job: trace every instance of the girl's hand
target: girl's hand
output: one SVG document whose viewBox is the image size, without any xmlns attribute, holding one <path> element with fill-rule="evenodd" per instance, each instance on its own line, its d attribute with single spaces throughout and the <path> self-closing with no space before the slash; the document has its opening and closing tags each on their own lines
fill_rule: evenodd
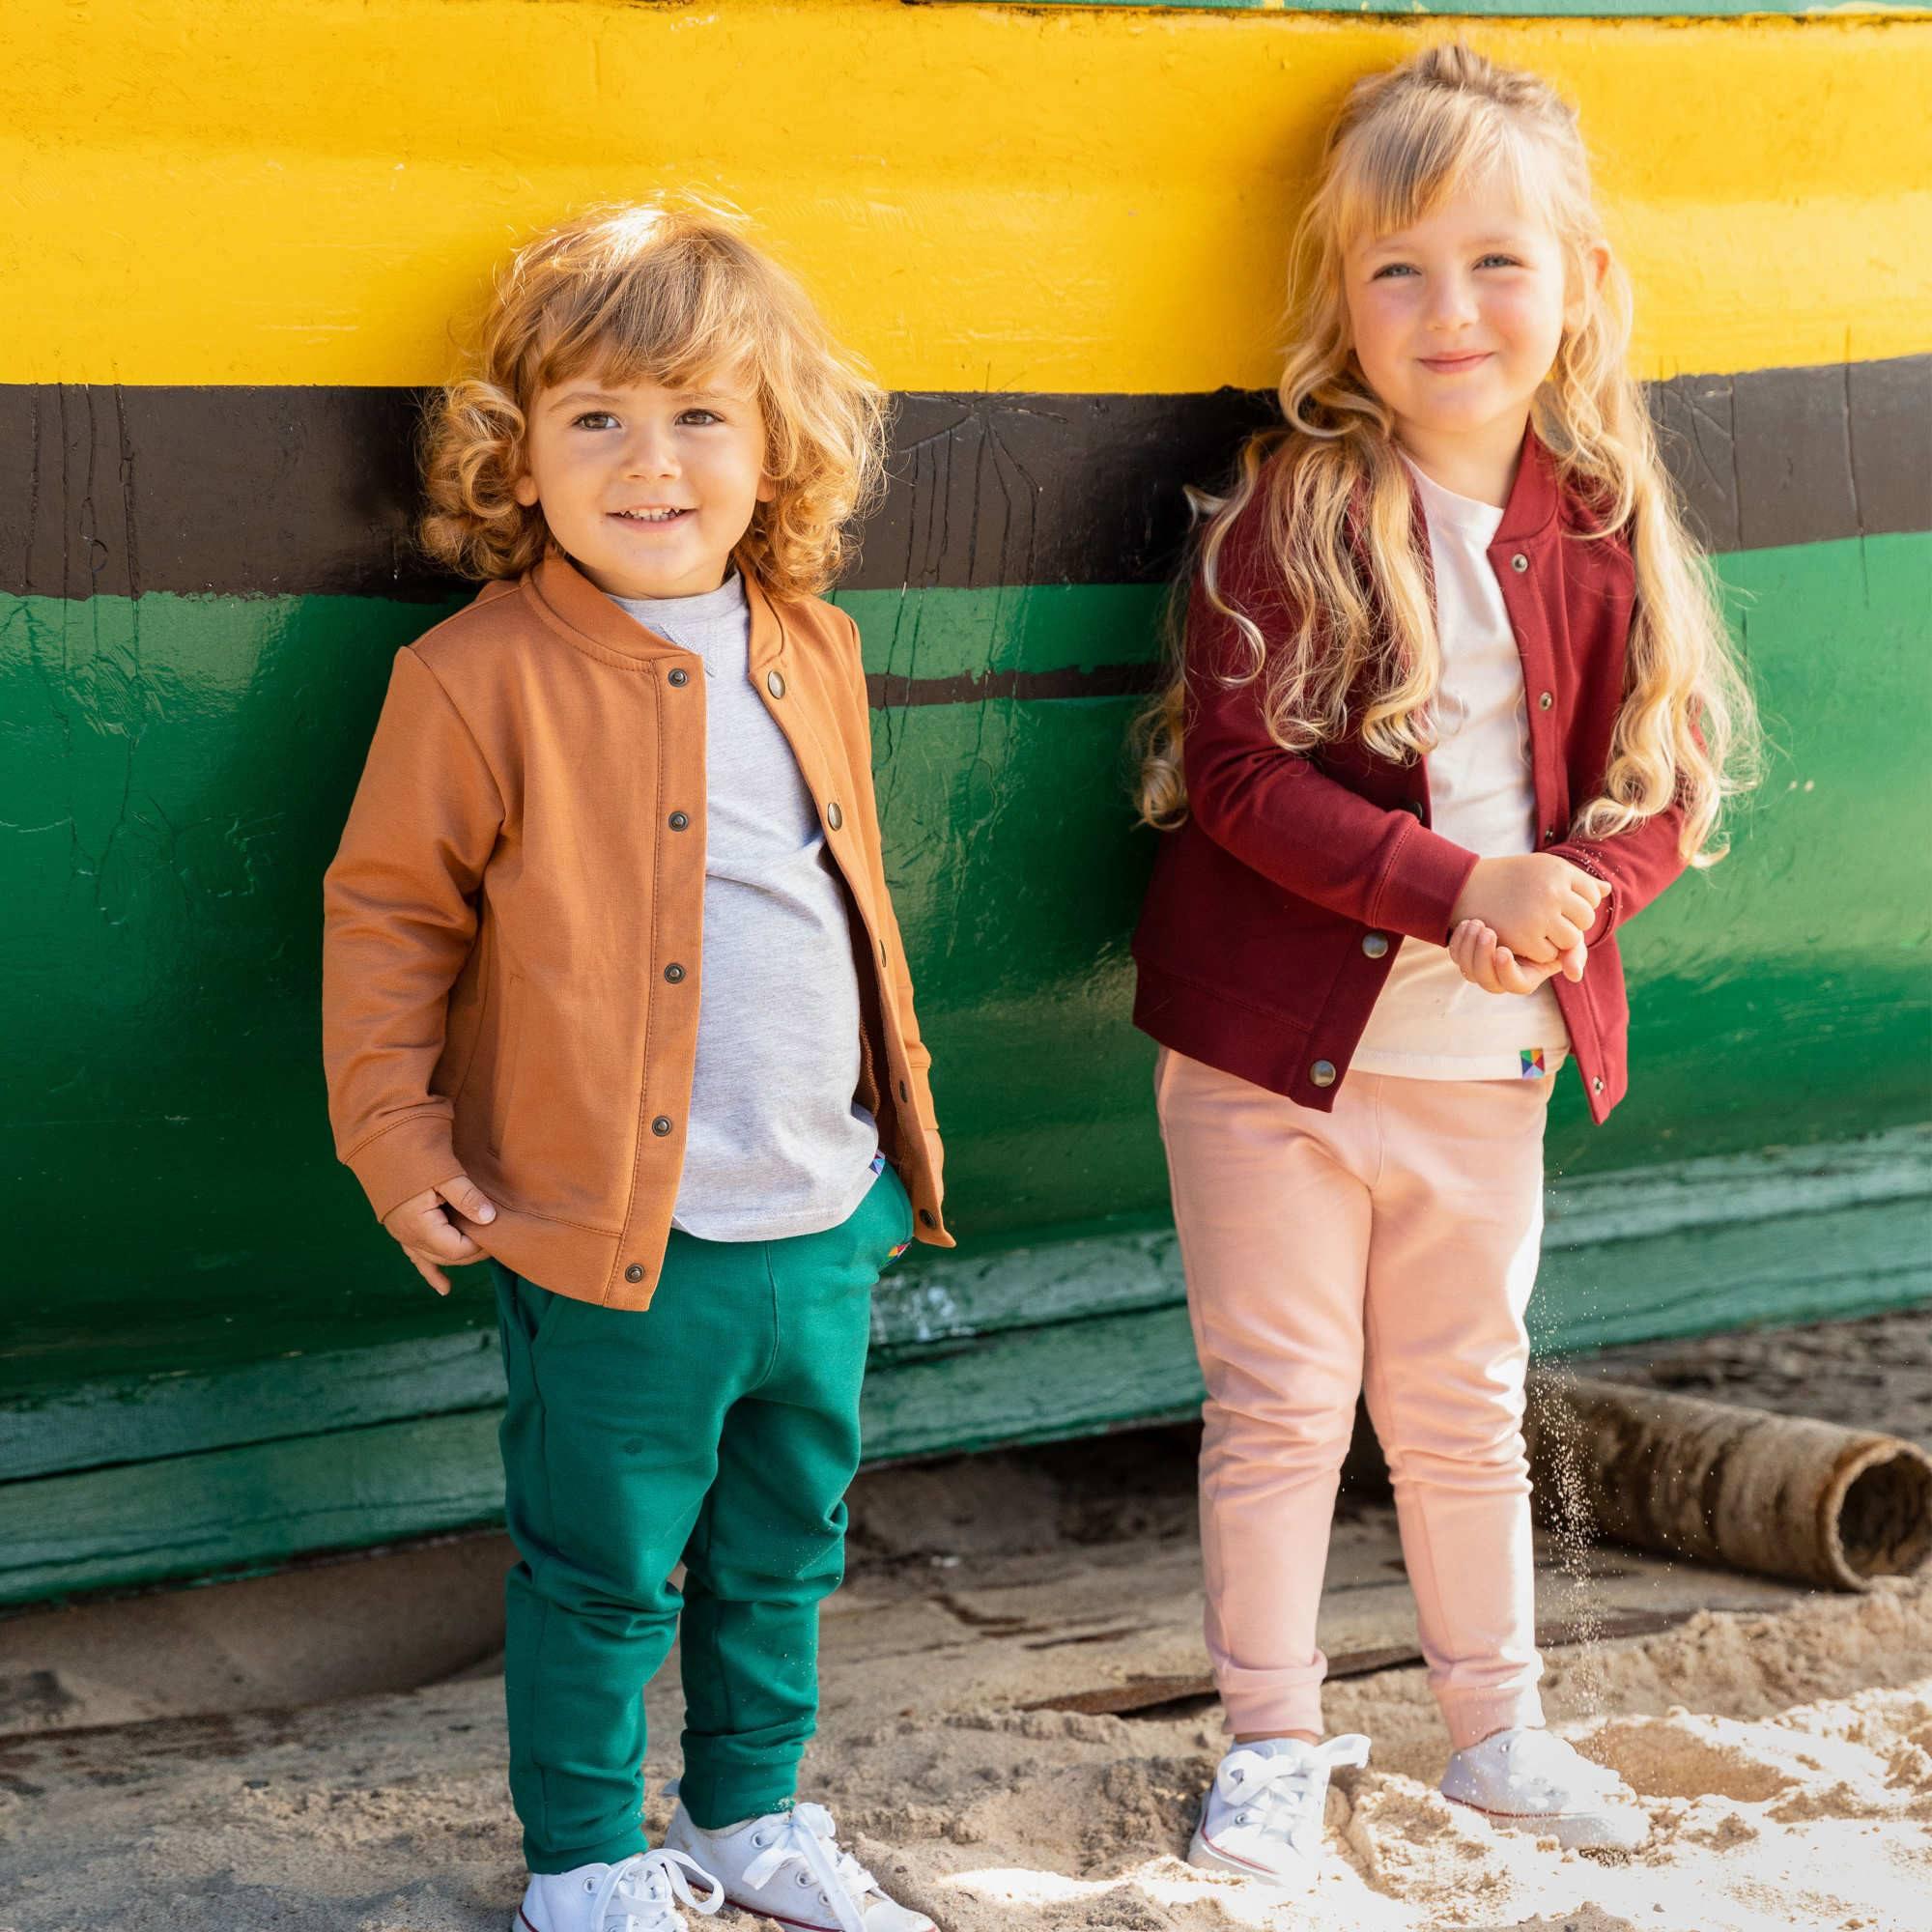
<svg viewBox="0 0 1932 1932">
<path fill-rule="evenodd" d="M 1581 980 L 1587 956 L 1581 941 L 1554 961 L 1530 963 L 1520 961 L 1490 927 L 1472 919 L 1460 923 L 1451 934 L 1449 950 L 1452 958 L 1467 981 L 1492 994 L 1528 994 L 1559 972 L 1574 981 Z"/>
<path fill-rule="evenodd" d="M 486 1224 L 496 1218 L 496 1208 L 466 1176 L 462 1174 L 399 1205 L 384 1219 L 384 1224 L 432 1288 L 440 1295 L 448 1294 L 451 1286 L 440 1264 L 461 1264 L 485 1259 L 485 1252 L 449 1219 L 444 1203 L 471 1221 Z"/>
<path fill-rule="evenodd" d="M 1452 910 L 1452 928 L 1472 919 L 1490 927 L 1519 961 L 1550 965 L 1583 943 L 1608 887 L 1591 874 L 1553 854 L 1529 854 L 1479 860 Z"/>
</svg>

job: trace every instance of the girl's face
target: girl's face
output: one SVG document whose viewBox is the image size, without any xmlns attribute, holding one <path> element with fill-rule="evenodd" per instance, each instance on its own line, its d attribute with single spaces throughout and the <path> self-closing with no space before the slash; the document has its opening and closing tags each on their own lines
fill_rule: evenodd
<svg viewBox="0 0 1932 1932">
<path fill-rule="evenodd" d="M 1369 383 L 1394 414 L 1399 438 L 1418 458 L 1448 453 L 1459 442 L 1467 454 L 1515 455 L 1527 424 L 1531 398 L 1553 365 L 1566 322 L 1580 322 L 1580 298 L 1567 291 L 1562 246 L 1545 218 L 1517 207 L 1512 197 L 1481 183 L 1472 183 L 1407 229 L 1362 241 L 1344 256 L 1346 291 L 1355 355 Z"/>
<path fill-rule="evenodd" d="M 597 586 L 621 597 L 661 598 L 696 594 L 718 588 L 759 502 L 771 500 L 776 490 L 764 473 L 765 431 L 756 392 L 744 377 L 728 372 L 708 377 L 694 390 L 670 390 L 648 379 L 620 385 L 595 372 L 539 392 L 528 413 L 525 473 L 515 484 L 517 501 L 540 507 L 554 539 Z"/>
</svg>

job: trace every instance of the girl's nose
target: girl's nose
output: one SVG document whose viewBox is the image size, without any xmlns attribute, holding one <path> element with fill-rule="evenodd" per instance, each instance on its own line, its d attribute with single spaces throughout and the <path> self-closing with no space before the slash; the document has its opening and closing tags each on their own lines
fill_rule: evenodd
<svg viewBox="0 0 1932 1932">
<path fill-rule="evenodd" d="M 1428 326 L 1437 329 L 1460 327 L 1474 320 L 1477 312 L 1472 290 L 1461 278 L 1445 277 L 1437 280 L 1432 289 L 1426 316 Z"/>
</svg>

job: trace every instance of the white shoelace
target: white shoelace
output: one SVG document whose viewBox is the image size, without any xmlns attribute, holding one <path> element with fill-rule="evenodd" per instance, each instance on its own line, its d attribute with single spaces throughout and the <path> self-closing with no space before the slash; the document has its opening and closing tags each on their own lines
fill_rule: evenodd
<svg viewBox="0 0 1932 1932">
<path fill-rule="evenodd" d="M 601 1932 L 646 1932 L 646 1928 L 663 1924 L 666 1914 L 676 1904 L 685 1904 L 703 1917 L 718 1914 L 724 1900 L 724 1887 L 688 1856 L 667 1847 L 630 1857 L 611 1866 L 595 1888 L 593 1922 Z M 707 1898 L 695 1896 L 686 1874 L 687 1870 L 712 1889 Z M 632 1904 L 658 1908 L 650 1919 L 640 1918 L 628 1909 Z M 613 1903 L 624 1907 L 620 1917 L 611 1914 Z"/>
<path fill-rule="evenodd" d="M 815 1886 L 835 1917 L 840 1932 L 865 1932 L 862 1900 L 878 1887 L 873 1875 L 851 1855 L 837 1844 L 835 1819 L 822 1805 L 802 1803 L 784 1814 L 769 1841 L 744 1871 L 745 1884 L 755 1889 L 787 1864 L 798 1863 L 797 1883 L 802 1887 Z"/>
<path fill-rule="evenodd" d="M 1249 1823 L 1250 1814 L 1281 1805 L 1292 1814 L 1283 1824 L 1290 1842 L 1297 1844 L 1311 1825 L 1319 1832 L 1321 1822 L 1321 1801 L 1325 1792 L 1331 1771 L 1337 1768 L 1361 1768 L 1369 1762 L 1370 1741 L 1361 1734 L 1344 1734 L 1298 1753 L 1270 1755 L 1238 1747 L 1222 1760 L 1215 1776 L 1216 1792 L 1223 1802 L 1237 1807 L 1236 1824 Z"/>
</svg>

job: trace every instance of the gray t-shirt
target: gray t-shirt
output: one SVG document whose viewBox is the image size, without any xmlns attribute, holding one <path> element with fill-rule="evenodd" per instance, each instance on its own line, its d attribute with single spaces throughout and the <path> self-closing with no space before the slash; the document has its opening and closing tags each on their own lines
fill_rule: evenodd
<svg viewBox="0 0 1932 1932">
<path fill-rule="evenodd" d="M 857 1208 L 873 1180 L 877 1123 L 853 1098 L 861 1067 L 861 1010 L 844 888 L 825 848 L 818 813 L 788 745 L 749 679 L 749 606 L 736 572 L 715 592 L 666 600 L 613 599 L 645 628 L 702 658 L 705 673 L 706 862 L 698 1030 L 686 1151 L 672 1225 L 696 1237 L 720 1241 L 768 1240 L 816 1233 L 838 1225 Z"/>
</svg>

